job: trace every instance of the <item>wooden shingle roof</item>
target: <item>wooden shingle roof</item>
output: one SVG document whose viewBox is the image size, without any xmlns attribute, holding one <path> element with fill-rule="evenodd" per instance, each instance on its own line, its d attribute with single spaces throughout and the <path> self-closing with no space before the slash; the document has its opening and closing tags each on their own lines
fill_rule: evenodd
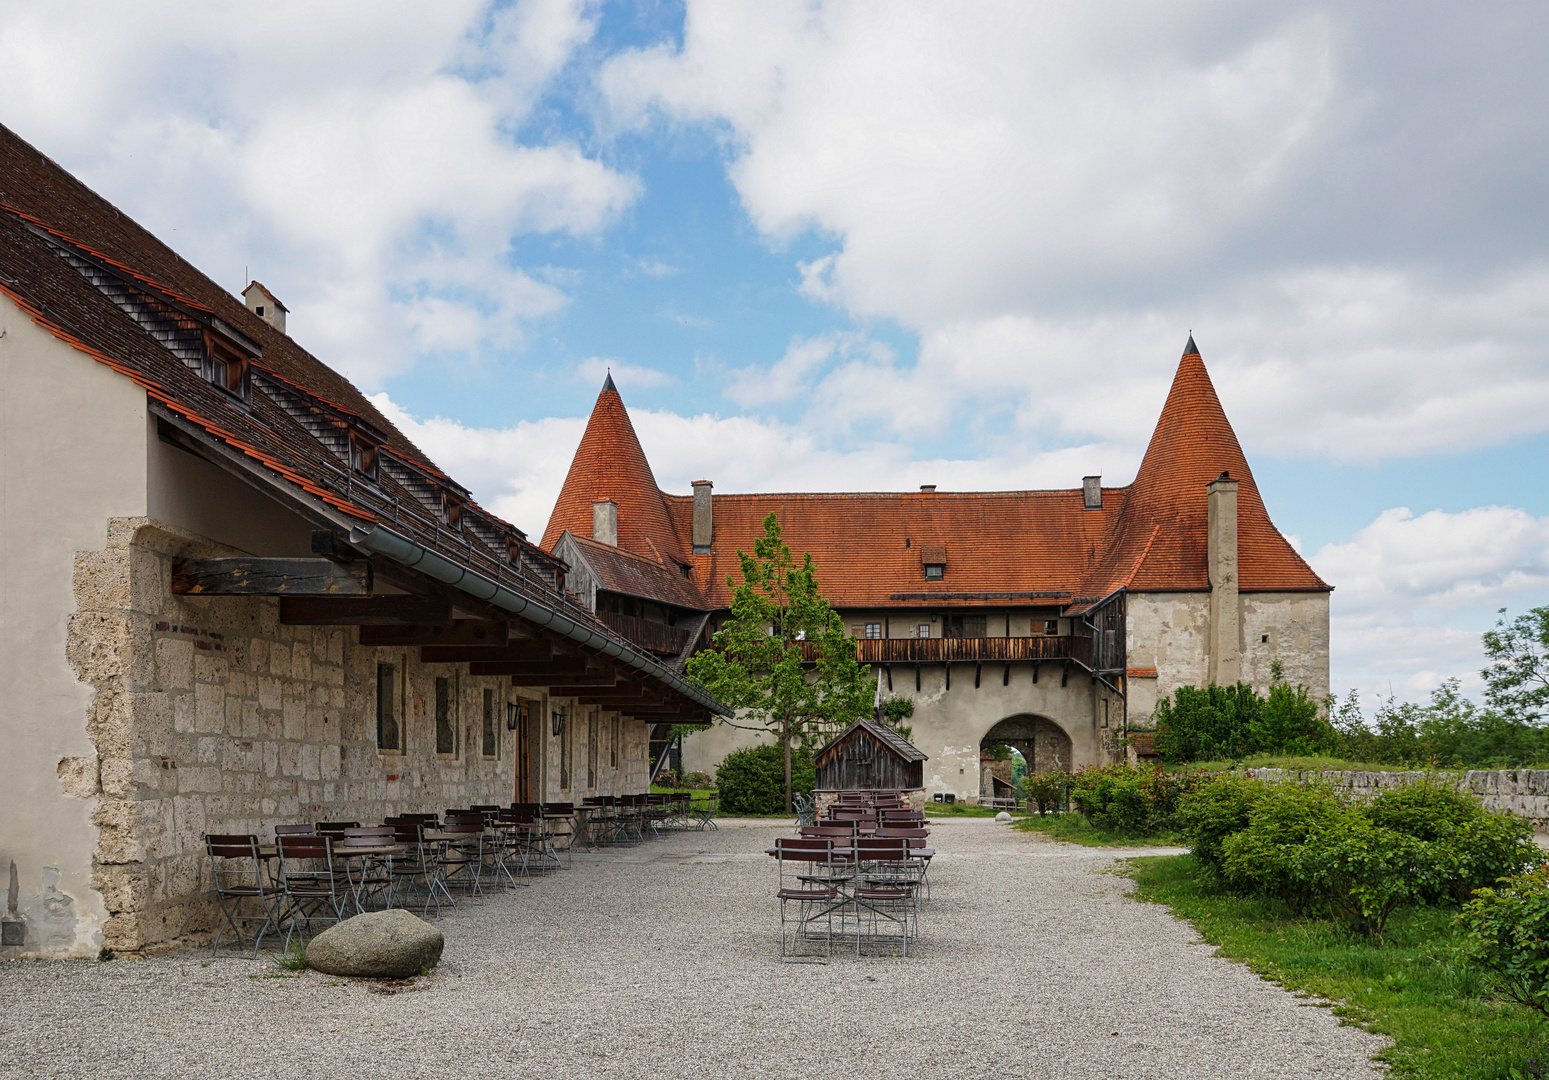
<svg viewBox="0 0 1549 1080">
<path fill-rule="evenodd" d="M 827 743 L 813 755 L 814 765 L 821 765 L 833 751 L 856 736 L 858 732 L 868 735 L 892 754 L 904 762 L 921 762 L 928 760 L 928 756 L 893 730 L 868 718 L 859 719 Z"/>
</svg>

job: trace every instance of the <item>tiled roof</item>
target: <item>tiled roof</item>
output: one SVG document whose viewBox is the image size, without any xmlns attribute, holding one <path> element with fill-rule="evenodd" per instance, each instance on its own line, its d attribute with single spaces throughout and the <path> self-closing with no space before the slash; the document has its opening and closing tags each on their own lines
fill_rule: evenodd
<svg viewBox="0 0 1549 1080">
<path fill-rule="evenodd" d="M 1225 473 L 1238 482 L 1239 588 L 1246 591 L 1299 591 L 1328 589 L 1272 524 L 1247 462 L 1191 336 L 1189 350 L 1182 358 L 1150 443 L 1105 547 L 1105 556 L 1082 590 L 1102 595 L 1124 586 L 1136 591 L 1208 590 L 1207 553 L 1207 485 Z"/>
<path fill-rule="evenodd" d="M 664 501 L 620 397 L 609 375 L 592 413 L 543 536 L 541 547 L 550 551 L 566 529 L 579 538 L 593 536 L 593 503 L 610 499 L 617 503 L 617 537 L 619 547 L 656 558 L 686 563 L 685 548 L 664 505 Z"/>
<path fill-rule="evenodd" d="M 596 573 L 599 586 L 606 590 L 631 596 L 651 599 L 686 608 L 704 610 L 704 601 L 701 593 L 677 566 L 667 567 L 658 562 L 571 532 L 571 537 L 587 562 Z"/>
<path fill-rule="evenodd" d="M 684 556 L 677 539 L 692 533 L 693 497 L 659 492 L 616 390 L 609 384 L 600 396 L 543 541 L 550 550 L 564 528 L 589 537 L 592 500 L 609 497 L 619 503 L 619 544 L 650 560 L 691 561 L 693 582 L 709 609 L 730 606 L 729 576 L 741 580 L 737 551 L 751 551 L 767 515 L 776 513 L 791 551 L 812 553 L 820 587 L 832 604 L 844 608 L 1049 606 L 1082 611 L 1121 587 L 1141 591 L 1203 591 L 1209 588 L 1206 564 L 1207 484 L 1225 471 L 1239 481 L 1239 586 L 1246 591 L 1319 591 L 1328 589 L 1271 524 L 1244 456 L 1191 339 L 1136 480 L 1126 488 L 1102 488 L 1102 508 L 1086 510 L 1082 491 L 714 494 L 714 535 L 711 554 Z M 923 566 L 944 561 L 944 577 L 926 580 Z"/>
<path fill-rule="evenodd" d="M 459 499 L 467 492 L 448 479 L 349 382 L 270 325 L 137 224 L 10 131 L 0 125 L 0 290 L 54 336 L 144 387 L 157 415 L 279 484 L 354 522 L 385 522 L 516 589 L 544 596 L 549 604 L 567 606 L 555 590 L 555 562 L 510 526 L 470 501 L 461 508 L 462 532 L 439 519 L 441 487 Z M 229 340 L 258 348 L 249 398 L 245 402 L 210 383 L 202 371 L 206 331 L 212 327 Z M 370 482 L 350 469 L 348 430 L 352 427 L 381 442 L 379 479 Z M 587 618 L 582 610 L 569 605 L 572 617 Z"/>
</svg>

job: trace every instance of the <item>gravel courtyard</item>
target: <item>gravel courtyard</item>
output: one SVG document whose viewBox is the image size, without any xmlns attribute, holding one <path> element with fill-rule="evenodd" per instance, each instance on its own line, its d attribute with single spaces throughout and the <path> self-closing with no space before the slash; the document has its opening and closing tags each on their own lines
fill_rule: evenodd
<svg viewBox="0 0 1549 1080">
<path fill-rule="evenodd" d="M 683 834 L 633 849 L 578 859 L 561 874 L 441 919 L 447 943 L 443 964 L 431 975 L 390 993 L 373 984 L 278 972 L 264 963 L 193 952 L 149 960 L 102 963 L 18 962 L 0 967 L 0 1077 L 487 1077 L 962 1077 L 1368 1077 L 1381 1075 L 1368 1060 L 1382 1043 L 1222 959 L 1161 907 L 1126 900 L 1126 880 L 1106 872 L 1115 855 L 1031 838 L 982 818 L 934 823 L 933 897 L 922 914 L 920 943 L 907 960 L 837 954 L 829 965 L 780 963 L 774 865 L 761 851 L 789 827 L 763 821 L 723 820 L 719 832 Z"/>
</svg>

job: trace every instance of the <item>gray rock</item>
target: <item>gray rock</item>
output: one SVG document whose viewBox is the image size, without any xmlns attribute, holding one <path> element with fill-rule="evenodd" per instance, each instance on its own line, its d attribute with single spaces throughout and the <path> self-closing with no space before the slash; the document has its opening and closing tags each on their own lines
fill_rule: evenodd
<svg viewBox="0 0 1549 1080">
<path fill-rule="evenodd" d="M 401 979 L 410 977 L 434 966 L 442 956 L 444 939 L 440 930 L 401 908 L 359 915 L 345 920 L 319 934 L 306 948 L 305 957 L 309 966 L 323 973 L 340 976 Z"/>
<path fill-rule="evenodd" d="M 996 815 L 995 820 L 998 822 L 1008 822 L 1012 820 L 1011 815 L 1005 811 L 1001 811 Z"/>
</svg>

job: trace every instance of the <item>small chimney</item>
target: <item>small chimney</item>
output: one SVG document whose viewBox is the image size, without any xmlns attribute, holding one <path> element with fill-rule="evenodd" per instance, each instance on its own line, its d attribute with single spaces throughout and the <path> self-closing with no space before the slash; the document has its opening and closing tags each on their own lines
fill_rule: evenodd
<svg viewBox="0 0 1549 1080">
<path fill-rule="evenodd" d="M 936 493 L 937 485 L 933 484 L 921 484 L 919 490 L 923 493 L 929 494 Z"/>
<path fill-rule="evenodd" d="M 282 333 L 286 333 L 286 313 L 288 309 L 264 286 L 255 280 L 250 283 L 243 292 L 243 298 L 248 309 Z"/>
<path fill-rule="evenodd" d="M 1085 476 L 1083 480 L 1083 486 L 1084 508 L 1090 510 L 1102 508 L 1103 500 L 1100 476 Z"/>
<path fill-rule="evenodd" d="M 617 504 L 612 499 L 593 502 L 593 540 L 613 547 L 618 545 L 617 530 Z"/>
<path fill-rule="evenodd" d="M 708 480 L 693 481 L 692 554 L 710 554 L 713 541 L 713 529 L 712 482 Z"/>
</svg>

